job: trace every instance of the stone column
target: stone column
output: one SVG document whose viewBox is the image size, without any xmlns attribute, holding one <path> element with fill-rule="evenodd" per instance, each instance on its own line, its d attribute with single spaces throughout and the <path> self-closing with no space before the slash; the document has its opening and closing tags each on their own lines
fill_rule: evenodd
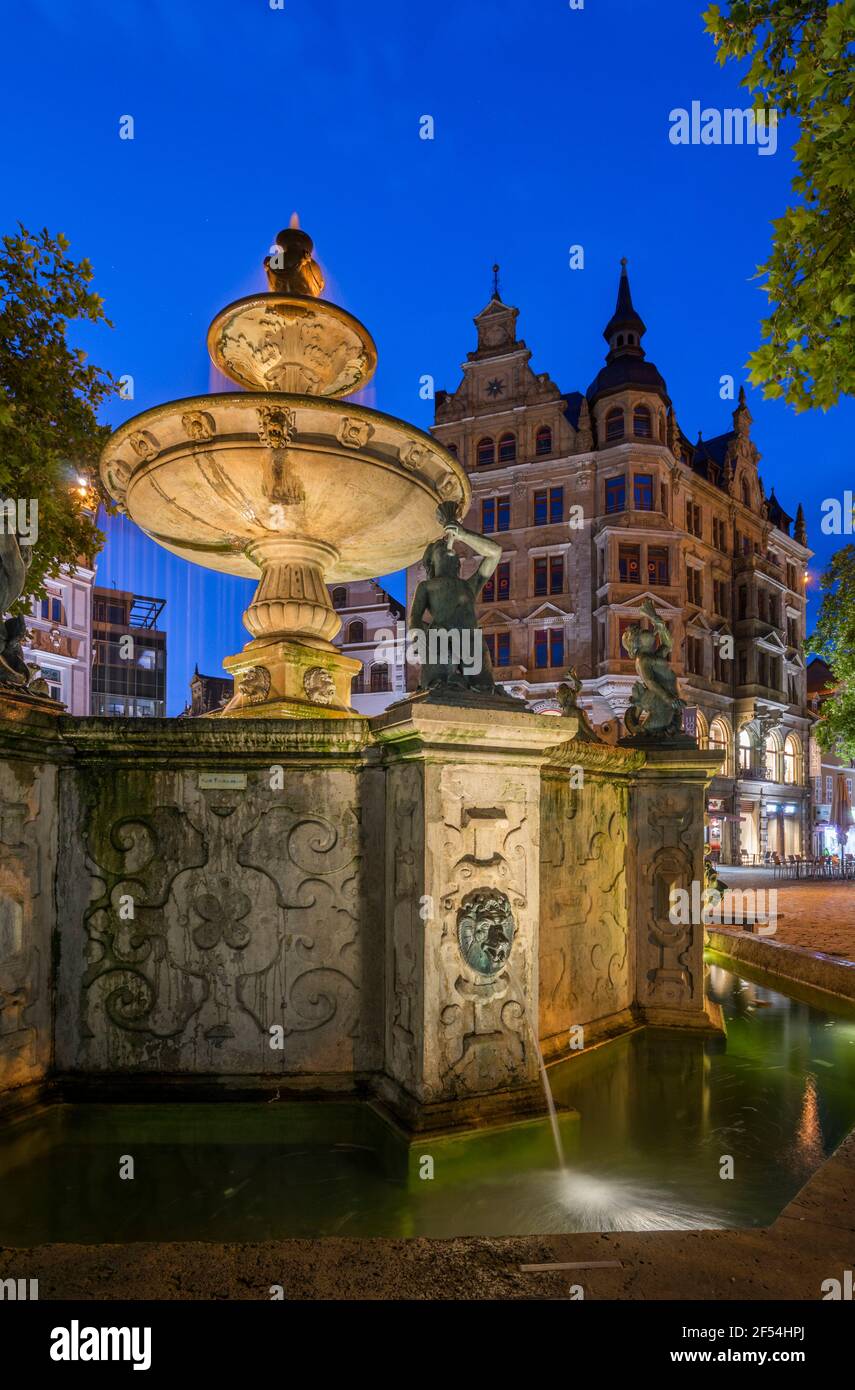
<svg viewBox="0 0 855 1390">
<path fill-rule="evenodd" d="M 371 722 L 386 768 L 386 1053 L 381 1095 L 412 1128 L 429 1129 L 543 1108 L 535 1031 L 537 1024 L 541 765 L 550 747 L 567 739 L 567 721 L 510 710 L 444 705 L 420 699 L 393 706 Z"/>
<path fill-rule="evenodd" d="M 719 1032 L 720 1022 L 704 1009 L 704 925 L 699 914 L 704 885 L 703 860 L 703 819 L 707 787 L 721 764 L 719 757 L 705 750 L 653 747 L 646 749 L 645 765 L 637 772 L 630 796 L 628 872 L 630 925 L 635 945 L 635 999 L 638 1018 L 649 1025 L 699 1028 Z M 683 889 L 682 912 L 672 910 L 674 889 Z"/>
</svg>

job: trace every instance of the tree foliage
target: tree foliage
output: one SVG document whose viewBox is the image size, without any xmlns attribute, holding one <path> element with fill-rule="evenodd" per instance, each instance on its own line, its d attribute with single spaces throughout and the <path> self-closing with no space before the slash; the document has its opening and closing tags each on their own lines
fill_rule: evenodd
<svg viewBox="0 0 855 1390">
<path fill-rule="evenodd" d="M 771 257 L 757 269 L 773 310 L 762 322 L 763 342 L 749 359 L 750 380 L 769 397 L 782 398 L 799 412 L 812 407 L 827 408 L 855 387 L 855 146 L 852 104 L 853 45 L 855 41 L 855 0 L 732 0 L 726 13 L 713 3 L 703 17 L 717 47 L 718 61 L 751 59 L 743 84 L 754 94 L 756 105 L 799 120 L 799 137 L 793 149 L 799 171 L 792 185 L 798 200 L 774 221 Z"/>
<path fill-rule="evenodd" d="M 43 592 L 44 577 L 57 574 L 63 564 L 74 565 L 81 556 L 93 556 L 104 540 L 94 521 L 92 495 L 82 496 L 75 475 L 93 469 L 110 429 L 97 423 L 96 413 L 102 402 L 119 388 L 112 375 L 87 362 L 86 353 L 67 342 L 67 326 L 75 320 L 109 324 L 101 299 L 90 287 L 94 272 L 86 258 L 76 263 L 66 255 L 70 243 L 61 235 L 52 237 L 46 229 L 34 235 L 20 225 L 17 234 L 2 237 L 0 256 L 0 499 L 34 499 L 38 504 L 38 534 L 22 599 Z"/>
<path fill-rule="evenodd" d="M 847 545 L 833 555 L 822 577 L 821 586 L 823 597 L 815 631 L 809 643 L 810 648 L 829 665 L 833 673 L 835 692 L 823 703 L 823 720 L 817 725 L 817 738 L 824 749 L 835 752 L 848 759 L 855 758 L 855 546 Z"/>
</svg>

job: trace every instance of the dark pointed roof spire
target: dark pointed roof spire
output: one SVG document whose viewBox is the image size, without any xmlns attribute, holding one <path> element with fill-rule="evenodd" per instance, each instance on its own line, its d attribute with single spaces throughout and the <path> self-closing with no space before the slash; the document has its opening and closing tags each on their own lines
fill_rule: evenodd
<svg viewBox="0 0 855 1390">
<path fill-rule="evenodd" d="M 492 298 L 495 300 L 500 300 L 501 298 L 499 286 L 499 272 L 500 268 L 498 262 L 492 266 L 493 277 Z"/>
<path fill-rule="evenodd" d="M 627 269 L 627 260 L 625 256 L 621 260 L 621 271 L 615 312 L 603 331 L 603 335 L 609 344 L 619 331 L 636 333 L 639 340 L 646 331 L 646 326 L 633 305 Z"/>
</svg>

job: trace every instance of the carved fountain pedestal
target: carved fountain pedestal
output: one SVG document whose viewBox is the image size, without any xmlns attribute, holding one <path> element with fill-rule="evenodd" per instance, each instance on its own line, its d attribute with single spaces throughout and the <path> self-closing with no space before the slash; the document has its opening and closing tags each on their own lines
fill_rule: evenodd
<svg viewBox="0 0 855 1390">
<path fill-rule="evenodd" d="M 378 353 L 364 325 L 338 306 L 316 298 L 324 283 L 307 235 L 293 227 L 279 233 L 276 251 L 265 263 L 271 291 L 232 303 L 215 316 L 207 337 L 213 363 L 242 389 L 173 402 L 137 415 L 114 433 L 101 458 L 101 478 L 112 497 L 150 537 L 180 557 L 213 569 L 260 581 L 244 620 L 253 640 L 222 664 L 235 677 L 235 695 L 220 717 L 344 718 L 354 713 L 350 704 L 351 683 L 361 666 L 332 643 L 341 623 L 331 604 L 327 584 L 392 572 L 414 562 L 440 533 L 437 505 L 448 502 L 464 512 L 472 491 L 462 467 L 430 436 L 403 422 L 343 399 L 365 386 L 375 371 Z"/>
</svg>

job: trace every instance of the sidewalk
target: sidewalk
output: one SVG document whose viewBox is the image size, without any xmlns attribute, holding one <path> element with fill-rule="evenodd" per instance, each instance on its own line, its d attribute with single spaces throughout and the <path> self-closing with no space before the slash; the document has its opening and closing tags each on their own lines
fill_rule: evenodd
<svg viewBox="0 0 855 1390">
<path fill-rule="evenodd" d="M 767 904 L 769 890 L 777 890 L 778 927 L 774 940 L 855 961 L 855 881 L 817 880 L 776 880 L 772 870 L 721 865 L 718 870 L 722 879 L 732 889 L 766 889 Z M 728 895 L 724 895 L 723 908 L 727 913 Z"/>
</svg>

